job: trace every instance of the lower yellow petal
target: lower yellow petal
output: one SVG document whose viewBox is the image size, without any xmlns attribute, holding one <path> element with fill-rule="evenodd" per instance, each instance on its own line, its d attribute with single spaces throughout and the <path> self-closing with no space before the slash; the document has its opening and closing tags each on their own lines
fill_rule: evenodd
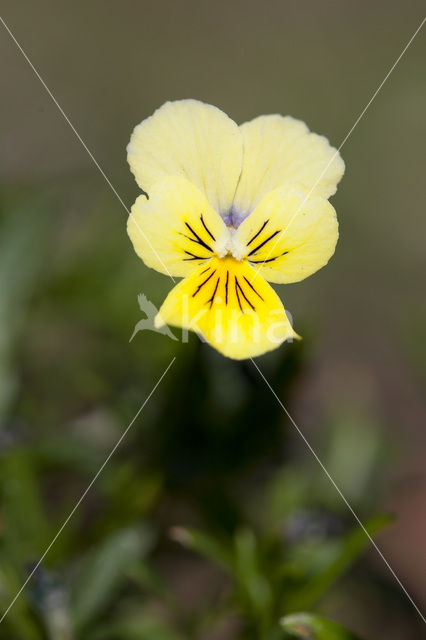
<svg viewBox="0 0 426 640">
<path fill-rule="evenodd" d="M 280 299 L 270 285 L 245 261 L 241 262 L 232 257 L 228 256 L 223 258 L 214 258 L 176 285 L 168 295 L 156 318 L 157 328 L 166 324 L 189 329 L 197 333 L 225 356 L 236 359 L 243 359 L 260 355 L 276 348 L 287 339 L 297 336 L 292 328 Z"/>
<path fill-rule="evenodd" d="M 335 211 L 331 204 L 323 198 L 310 195 L 308 190 L 300 185 L 289 185 L 268 193 L 254 210 L 240 225 L 234 237 L 234 244 L 237 258 L 246 258 L 263 277 L 270 282 L 281 283 L 290 283 L 302 280 L 326 265 L 334 252 L 338 237 L 338 225 Z"/>
<path fill-rule="evenodd" d="M 211 207 L 202 193 L 186 179 L 178 176 L 169 176 L 152 187 L 149 200 L 144 196 L 139 196 L 132 208 L 128 221 L 128 233 L 136 252 L 148 267 L 173 276 L 183 277 L 195 271 L 197 267 L 209 260 L 214 254 L 223 252 L 228 241 L 229 233 L 223 220 Z"/>
</svg>

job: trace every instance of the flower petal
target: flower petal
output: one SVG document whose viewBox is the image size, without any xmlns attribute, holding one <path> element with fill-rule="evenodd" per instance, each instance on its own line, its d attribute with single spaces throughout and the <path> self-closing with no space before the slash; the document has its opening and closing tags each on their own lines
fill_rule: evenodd
<svg viewBox="0 0 426 640">
<path fill-rule="evenodd" d="M 286 339 L 297 336 L 292 328 L 280 299 L 270 285 L 245 262 L 240 262 L 229 256 L 221 259 L 215 258 L 186 278 L 172 289 L 159 311 L 156 320 L 156 326 L 160 327 L 166 324 L 190 329 L 198 333 L 220 352 L 230 358 L 243 359 L 260 355 L 279 346 Z"/>
<path fill-rule="evenodd" d="M 204 263 L 216 253 L 223 253 L 229 238 L 229 231 L 221 218 L 211 207 L 202 193 L 186 179 L 178 176 L 171 176 L 155 185 L 148 200 L 145 196 L 139 196 L 133 206 L 128 221 L 127 230 L 136 252 L 147 266 L 169 275 L 183 277 L 193 272 L 199 265 Z"/>
<path fill-rule="evenodd" d="M 230 210 L 242 166 L 242 138 L 239 126 L 218 108 L 195 100 L 188 99 L 166 103 L 150 117 L 143 121 L 134 129 L 127 149 L 129 164 L 139 186 L 150 195 L 154 184 L 168 175 L 180 175 L 186 178 L 203 192 L 211 205 L 219 214 L 226 215 Z"/>
<path fill-rule="evenodd" d="M 269 193 L 240 225 L 234 237 L 234 255 L 240 259 L 245 257 L 266 280 L 277 283 L 288 283 L 302 280 L 327 264 L 334 252 L 338 237 L 338 224 L 334 208 L 325 198 L 309 196 L 309 191 L 303 186 L 292 185 L 280 188 Z"/>
<path fill-rule="evenodd" d="M 310 132 L 304 123 L 289 116 L 270 115 L 257 118 L 240 126 L 244 142 L 244 152 L 242 173 L 233 204 L 233 221 L 235 226 L 248 215 L 268 192 L 289 183 L 300 183 L 312 191 L 312 195 L 318 195 L 327 198 L 334 194 L 338 183 L 344 172 L 344 164 L 338 152 L 330 146 L 326 138 Z"/>
</svg>

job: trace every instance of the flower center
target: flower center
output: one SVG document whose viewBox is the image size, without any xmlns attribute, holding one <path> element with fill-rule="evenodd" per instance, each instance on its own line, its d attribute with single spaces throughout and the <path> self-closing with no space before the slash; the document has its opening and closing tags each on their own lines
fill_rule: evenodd
<svg viewBox="0 0 426 640">
<path fill-rule="evenodd" d="M 237 229 L 243 221 L 251 212 L 251 211 L 244 213 L 238 212 L 232 208 L 227 214 L 222 216 L 224 221 L 227 226 L 232 228 Z"/>
<path fill-rule="evenodd" d="M 245 257 L 245 247 L 238 241 L 236 231 L 238 230 L 234 227 L 229 225 L 227 227 L 228 234 L 223 238 L 223 241 L 218 243 L 216 250 L 216 252 L 219 258 L 223 258 L 228 256 L 240 261 Z"/>
</svg>

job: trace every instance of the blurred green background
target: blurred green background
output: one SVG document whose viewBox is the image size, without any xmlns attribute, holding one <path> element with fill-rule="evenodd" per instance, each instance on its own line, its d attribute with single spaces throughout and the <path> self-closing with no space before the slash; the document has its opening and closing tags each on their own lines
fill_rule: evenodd
<svg viewBox="0 0 426 640">
<path fill-rule="evenodd" d="M 177 360 L 22 595 L 0 626 L 0 639 L 38 639 L 202 640 L 300 638 L 350 638 L 318 619 L 290 618 L 280 627 L 279 618 L 304 610 L 334 619 L 367 640 L 419 640 L 424 626 L 310 453 L 251 364 L 227 361 L 192 336 L 187 345 L 146 331 L 128 341 L 141 314 L 136 297 L 141 291 L 158 307 L 170 287 L 169 279 L 143 267 L 126 236 L 126 213 L 4 28 L 0 29 L 2 78 L 0 166 L 0 609 L 4 610 L 174 355 Z M 334 200 L 342 235 L 330 266 L 304 282 L 278 289 L 303 340 L 258 359 L 258 364 L 320 456 L 420 607 L 426 607 L 426 496 L 424 398 L 426 338 L 424 292 L 424 155 L 426 126 L 425 34 L 422 30 L 341 151 L 348 168 Z M 1 14 L 128 207 L 139 192 L 126 163 L 125 150 L 132 128 L 168 99 L 191 97 L 215 104 L 239 123 L 264 113 L 291 114 L 338 146 L 420 23 L 424 10 L 423 2 L 287 2 L 283 0 L 68 2 L 3 0 Z"/>
</svg>

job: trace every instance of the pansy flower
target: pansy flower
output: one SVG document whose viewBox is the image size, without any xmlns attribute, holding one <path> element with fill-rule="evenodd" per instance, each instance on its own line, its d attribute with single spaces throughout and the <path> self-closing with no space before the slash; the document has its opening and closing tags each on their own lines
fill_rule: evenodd
<svg viewBox="0 0 426 640">
<path fill-rule="evenodd" d="M 285 340 L 296 336 L 279 297 L 268 282 L 283 284 L 303 280 L 326 264 L 334 252 L 338 236 L 338 226 L 335 211 L 327 199 L 334 194 L 344 171 L 344 164 L 337 151 L 330 146 L 326 138 L 310 132 L 304 123 L 288 116 L 273 115 L 261 116 L 239 126 L 218 108 L 195 100 L 181 100 L 165 104 L 135 128 L 128 146 L 128 161 L 138 184 L 147 194 L 137 197 L 128 220 L 128 232 L 136 252 L 147 266 L 174 277 L 184 278 L 169 292 L 155 320 L 157 328 L 166 324 L 193 330 L 224 355 L 236 359 L 253 357 L 275 348 Z"/>
</svg>

